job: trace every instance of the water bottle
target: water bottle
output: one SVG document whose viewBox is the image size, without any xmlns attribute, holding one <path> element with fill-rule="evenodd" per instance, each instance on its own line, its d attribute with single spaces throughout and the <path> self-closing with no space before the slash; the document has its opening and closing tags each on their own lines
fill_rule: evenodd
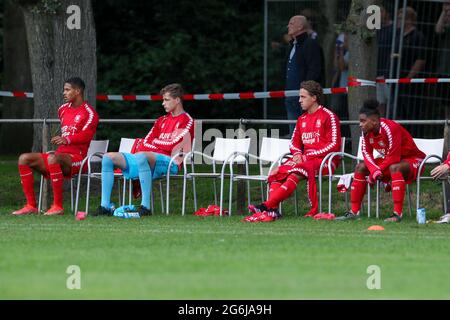
<svg viewBox="0 0 450 320">
<path fill-rule="evenodd" d="M 127 219 L 130 218 L 140 218 L 139 212 L 131 212 L 125 211 L 123 214 L 123 218 Z"/>
<path fill-rule="evenodd" d="M 425 224 L 426 222 L 426 213 L 425 208 L 420 208 L 418 209 L 417 210 L 417 216 L 416 214 L 418 224 Z"/>
</svg>

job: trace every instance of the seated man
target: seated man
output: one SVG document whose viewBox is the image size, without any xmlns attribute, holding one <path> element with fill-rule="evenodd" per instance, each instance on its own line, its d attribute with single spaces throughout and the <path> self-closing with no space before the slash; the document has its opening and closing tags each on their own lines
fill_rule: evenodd
<svg viewBox="0 0 450 320">
<path fill-rule="evenodd" d="M 150 197 L 152 180 L 160 177 L 166 173 L 172 156 L 182 150 L 185 152 L 189 152 L 194 134 L 194 121 L 189 114 L 184 111 L 182 98 L 183 96 L 183 89 L 180 84 L 170 84 L 163 88 L 160 93 L 163 97 L 163 106 L 167 114 L 157 119 L 154 125 L 145 138 L 137 140 L 133 149 L 137 153 L 122 153 L 118 152 L 108 153 L 103 156 L 102 163 L 102 193 L 101 204 L 97 211 L 97 215 L 113 215 L 110 199 L 114 180 L 114 168 L 120 168 L 125 178 L 130 179 L 139 179 L 141 190 L 142 199 L 139 211 L 140 215 L 150 215 Z M 170 169 L 171 174 L 176 174 L 182 164 L 182 156 L 173 163 Z"/>
<path fill-rule="evenodd" d="M 25 153 L 20 155 L 18 163 L 22 186 L 27 202 L 23 208 L 12 213 L 14 215 L 23 215 L 33 213 L 38 213 L 33 186 L 34 182 L 32 170 L 36 171 L 43 175 L 47 178 L 51 178 L 54 199 L 52 205 L 45 215 L 63 215 L 63 177 L 69 178 L 74 174 L 78 174 L 82 160 L 86 157 L 89 146 L 92 139 L 95 134 L 99 120 L 97 113 L 83 98 L 85 85 L 82 79 L 75 77 L 65 81 L 64 86 L 63 97 L 66 103 L 59 107 L 58 113 L 61 123 L 61 136 L 52 137 L 51 143 L 59 147 L 53 154 L 41 153 Z"/>
<path fill-rule="evenodd" d="M 295 190 L 299 181 L 305 179 L 307 180 L 307 189 L 311 209 L 304 217 L 312 217 L 318 213 L 318 201 L 315 177 L 318 173 L 323 158 L 329 153 L 339 151 L 341 147 L 340 121 L 338 117 L 330 110 L 322 106 L 323 96 L 323 90 L 319 83 L 312 81 L 303 81 L 301 85 L 299 102 L 304 113 L 298 119 L 292 136 L 290 149 L 292 157 L 271 173 L 268 179 L 269 186 L 269 195 L 268 200 L 257 206 L 250 205 L 249 210 L 255 214 L 244 218 L 248 222 L 273 221 L 281 216 L 278 210 L 279 204 L 290 196 Z M 332 170 L 336 168 L 339 159 L 335 157 Z M 328 167 L 323 171 L 328 172 Z"/>
<path fill-rule="evenodd" d="M 447 159 L 440 165 L 435 168 L 431 171 L 431 175 L 433 179 L 446 178 L 444 177 L 450 178 L 449 176 L 450 162 L 450 154 L 449 152 Z M 450 213 L 445 213 L 447 214 L 443 215 L 437 223 L 450 223 Z"/>
<path fill-rule="evenodd" d="M 388 119 L 380 118 L 379 105 L 378 100 L 366 100 L 359 113 L 359 121 L 363 136 L 362 143 L 362 150 L 364 161 L 358 164 L 355 169 L 353 181 L 351 187 L 351 210 L 335 220 L 346 220 L 359 218 L 359 214 L 362 200 L 366 190 L 366 177 L 368 177 L 368 183 L 373 184 L 378 180 L 386 183 L 391 182 L 392 196 L 394 204 L 393 213 L 390 217 L 384 220 L 387 222 L 400 222 L 402 218 L 403 203 L 405 194 L 405 185 L 413 182 L 416 178 L 420 164 L 425 157 L 424 153 L 418 149 L 412 137 L 406 129 L 396 122 Z M 373 152 L 375 148 L 383 157 L 374 159 Z"/>
</svg>

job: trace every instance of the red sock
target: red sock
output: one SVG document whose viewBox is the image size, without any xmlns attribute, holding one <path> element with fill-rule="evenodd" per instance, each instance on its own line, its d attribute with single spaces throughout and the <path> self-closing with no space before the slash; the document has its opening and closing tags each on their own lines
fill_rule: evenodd
<svg viewBox="0 0 450 320">
<path fill-rule="evenodd" d="M 275 181 L 271 183 L 269 187 L 269 194 L 275 191 L 280 187 L 281 187 L 282 183 L 277 181 Z"/>
<path fill-rule="evenodd" d="M 61 207 L 63 206 L 63 184 L 64 178 L 61 169 L 60 165 L 58 163 L 54 164 L 49 164 L 48 167 L 50 175 L 50 178 L 53 190 L 54 201 L 54 205 Z"/>
<path fill-rule="evenodd" d="M 401 172 L 393 172 L 395 173 L 391 173 L 392 183 L 392 196 L 394 204 L 394 212 L 401 216 L 402 215 L 403 205 L 405 193 L 405 181 Z"/>
<path fill-rule="evenodd" d="M 318 204 L 317 189 L 317 185 L 315 180 L 315 176 L 314 172 L 308 172 L 307 183 L 307 189 L 308 197 L 310 204 L 311 208 L 307 214 L 310 215 L 310 214 L 314 214 L 314 215 L 318 213 Z"/>
<path fill-rule="evenodd" d="M 356 172 L 355 171 L 353 180 L 351 186 L 351 211 L 356 214 L 360 211 L 362 200 L 365 194 L 366 190 L 367 183 L 364 175 L 360 173 Z"/>
<path fill-rule="evenodd" d="M 299 179 L 296 175 L 292 174 L 290 174 L 284 183 L 274 191 L 269 193 L 269 197 L 267 201 L 263 203 L 265 204 L 267 208 L 277 208 L 279 204 L 280 203 L 284 200 L 288 198 L 294 191 L 296 188 L 299 181 Z"/>
<path fill-rule="evenodd" d="M 36 201 L 34 191 L 34 180 L 32 171 L 28 166 L 24 165 L 18 165 L 20 177 L 24 194 L 26 198 L 27 202 L 27 204 L 33 207 L 36 207 Z"/>
</svg>

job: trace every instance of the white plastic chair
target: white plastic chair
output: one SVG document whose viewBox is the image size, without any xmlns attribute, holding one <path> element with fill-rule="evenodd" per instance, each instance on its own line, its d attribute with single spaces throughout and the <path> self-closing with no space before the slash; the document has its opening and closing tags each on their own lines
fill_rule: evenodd
<svg viewBox="0 0 450 320">
<path fill-rule="evenodd" d="M 121 139 L 118 152 L 123 153 L 131 153 L 133 145 L 134 145 L 136 139 L 132 138 L 121 138 Z M 120 187 L 120 179 L 118 180 L 119 186 L 119 199 L 120 205 L 125 205 L 126 197 L 126 180 L 122 173 L 119 173 L 115 172 L 114 175 L 116 177 L 122 178 L 123 182 L 123 187 L 122 198 L 121 200 Z M 129 204 L 131 204 L 132 192 L 131 181 L 130 179 L 129 186 Z"/>
<path fill-rule="evenodd" d="M 261 181 L 261 202 L 265 201 L 264 200 L 264 195 L 263 182 L 267 183 L 268 177 L 275 167 L 279 164 L 281 160 L 285 155 L 290 153 L 290 148 L 289 148 L 291 140 L 289 139 L 284 139 L 263 137 L 261 145 L 260 150 L 259 156 L 248 154 L 248 158 L 252 158 L 257 160 L 259 165 L 259 175 L 237 175 L 233 177 L 233 181 L 245 180 L 246 181 Z M 269 164 L 269 168 L 264 168 L 264 164 Z M 251 202 L 250 196 L 248 199 L 249 203 Z M 230 198 L 232 195 L 230 192 Z"/>
<path fill-rule="evenodd" d="M 420 150 L 425 153 L 426 157 L 421 163 L 419 168 L 418 173 L 416 180 L 417 187 L 416 198 L 416 215 L 419 208 L 420 208 L 420 181 L 426 179 L 432 179 L 432 176 L 422 176 L 421 173 L 423 167 L 427 164 L 441 164 L 443 160 L 442 156 L 444 148 L 444 139 L 424 139 L 414 138 L 414 141 L 419 149 Z M 445 180 L 442 180 L 442 187 L 444 198 L 444 204 L 445 212 L 447 212 L 447 202 L 445 198 Z"/>
<path fill-rule="evenodd" d="M 107 150 L 109 144 L 109 140 L 92 140 L 88 149 L 87 156 L 83 159 L 79 174 L 72 177 L 70 182 L 71 184 L 71 210 L 76 214 L 78 207 L 78 199 L 79 195 L 80 179 L 82 175 L 88 178 L 87 189 L 86 208 L 86 212 L 88 212 L 90 181 L 90 177 L 97 177 L 102 174 L 98 172 L 92 172 L 91 164 L 101 162 L 101 156 L 108 151 Z M 39 213 L 41 209 L 42 197 L 43 182 L 43 178 L 41 175 L 38 207 Z M 75 211 L 73 205 L 73 181 L 78 177 L 77 187 L 77 191 L 75 201 Z M 84 174 L 80 174 L 87 161 L 88 167 L 88 173 Z"/>
<path fill-rule="evenodd" d="M 99 159 L 98 154 L 99 155 L 106 152 L 109 144 L 109 140 L 91 140 L 87 155 L 83 160 L 80 170 L 83 168 L 85 163 L 90 159 L 92 163 L 101 162 L 101 156 Z M 74 212 L 74 206 L 73 199 L 74 201 L 73 190 L 73 181 L 78 177 L 78 181 L 80 175 L 78 174 L 73 176 L 70 180 L 71 192 L 71 210 L 76 214 L 76 210 Z M 41 212 L 42 198 L 43 182 L 43 177 L 41 176 L 39 195 L 38 207 L 38 211 Z M 77 189 L 77 193 L 76 200 L 78 200 L 78 192 L 79 180 L 78 182 Z M 91 170 L 90 162 L 88 165 L 88 171 Z M 89 179 L 88 181 L 87 192 L 89 192 Z M 54 153 L 54 151 L 51 151 L 47 153 Z M 75 209 L 78 209 L 76 203 Z M 99 174 L 97 173 L 90 173 L 93 174 Z M 94 155 L 97 153 L 98 155 Z"/>
<path fill-rule="evenodd" d="M 319 172 L 319 212 L 322 212 L 322 174 L 323 167 L 328 163 L 328 167 L 331 167 L 332 162 L 333 158 L 338 156 L 342 158 L 342 174 L 328 174 L 328 212 L 331 213 L 332 199 L 332 181 L 335 179 L 340 179 L 345 173 L 345 167 L 344 158 L 350 158 L 357 161 L 357 163 L 365 160 L 362 153 L 362 136 L 359 137 L 358 150 L 356 157 L 353 154 L 345 153 L 345 137 L 342 138 L 342 147 L 340 152 L 335 152 L 328 154 L 323 160 Z M 368 194 L 368 204 L 369 202 L 368 211 L 368 216 L 370 216 L 370 188 Z M 374 157 L 377 158 L 381 156 L 378 151 L 374 150 Z M 346 203 L 348 200 L 346 197 Z"/>
<path fill-rule="evenodd" d="M 131 153 L 134 144 L 136 139 L 128 138 L 122 138 L 119 147 L 119 152 L 127 153 Z M 115 176 L 122 177 L 123 179 L 123 186 L 122 205 L 124 205 L 126 201 L 126 183 L 127 179 L 123 175 L 122 173 L 115 173 Z M 166 211 L 164 210 L 164 199 L 162 183 L 162 179 L 154 179 L 159 181 L 159 187 L 161 203 L 161 208 L 162 212 Z M 132 198 L 132 185 L 131 180 L 129 180 L 128 189 L 128 202 L 131 206 Z M 151 203 L 151 211 L 154 212 L 154 194 L 152 188 Z M 169 163 L 171 164 L 174 159 L 174 156 Z M 120 191 L 119 193 L 119 199 L 120 197 Z"/>
<path fill-rule="evenodd" d="M 183 161 L 192 166 L 194 165 L 194 161 L 193 158 L 194 154 L 192 152 L 191 156 L 187 157 L 188 152 L 195 150 L 196 139 L 194 138 L 193 137 L 192 142 L 191 150 L 180 151 L 180 152 L 172 157 L 169 163 L 169 165 L 167 169 L 166 178 L 166 215 L 170 214 L 169 213 L 170 201 L 170 183 L 171 179 L 175 178 L 182 179 L 184 178 L 184 174 L 175 174 L 177 175 L 170 174 L 170 169 L 172 164 L 176 159 L 178 157 L 184 157 Z M 196 200 L 196 192 L 195 185 L 193 182 L 193 189 L 194 197 Z M 196 201 L 195 203 L 195 208 L 196 206 Z M 181 167 L 184 169 L 184 166 Z"/>
<path fill-rule="evenodd" d="M 182 215 L 185 215 L 186 193 L 186 187 L 187 179 L 192 179 L 195 186 L 195 178 L 209 178 L 213 179 L 214 187 L 214 196 L 215 204 L 217 204 L 217 195 L 216 180 L 220 178 L 220 215 L 222 215 L 223 203 L 223 189 L 226 165 L 229 164 L 230 170 L 230 182 L 233 175 L 231 160 L 234 160 L 234 163 L 246 164 L 246 174 L 249 174 L 247 157 L 250 146 L 250 138 L 240 139 L 216 138 L 214 150 L 212 157 L 201 152 L 193 150 L 186 155 L 186 158 L 191 158 L 191 168 L 192 172 L 188 173 L 187 170 L 187 160 L 183 164 L 183 190 Z M 195 172 L 195 166 L 193 162 L 193 157 L 196 153 L 201 156 L 212 161 L 212 172 Z M 216 172 L 216 164 L 222 163 L 221 173 Z M 196 194 L 194 191 L 194 205 L 196 211 L 197 209 L 197 203 Z M 230 199 L 229 215 L 231 215 L 231 199 Z M 230 183 L 230 195 L 232 190 L 232 183 Z"/>
<path fill-rule="evenodd" d="M 90 184 L 90 179 L 93 178 L 101 179 L 101 172 L 93 172 L 91 166 L 95 163 L 101 163 L 103 155 L 108 151 L 109 140 L 92 140 L 89 147 L 88 151 L 87 156 L 83 161 L 80 167 L 80 171 L 78 175 L 77 184 L 77 189 L 75 201 L 75 207 L 74 214 L 76 214 L 78 210 L 79 195 L 80 189 L 81 180 L 82 176 L 87 178 L 86 196 L 86 206 L 85 211 L 88 215 L 89 202 Z M 82 173 L 82 169 L 86 163 L 88 168 L 87 173 Z M 71 179 L 74 180 L 74 178 Z"/>
</svg>

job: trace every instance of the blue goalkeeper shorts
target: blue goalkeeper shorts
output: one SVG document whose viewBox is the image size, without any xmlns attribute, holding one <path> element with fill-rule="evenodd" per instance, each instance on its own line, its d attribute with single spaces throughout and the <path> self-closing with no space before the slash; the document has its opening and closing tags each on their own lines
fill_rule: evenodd
<svg viewBox="0 0 450 320">
<path fill-rule="evenodd" d="M 126 179 L 139 179 L 139 170 L 138 165 L 136 161 L 135 154 L 127 153 L 122 153 L 125 159 L 126 163 L 126 168 L 122 170 L 123 174 Z M 155 153 L 156 162 L 154 168 L 152 168 L 152 179 L 156 179 L 162 177 L 160 176 L 166 175 L 169 164 L 171 158 L 165 155 L 161 154 Z M 178 173 L 178 168 L 177 164 L 173 162 L 170 169 L 170 174 L 174 175 Z"/>
<path fill-rule="evenodd" d="M 155 153 L 156 157 L 155 167 L 152 170 L 152 175 L 153 179 L 155 179 L 159 178 L 164 175 L 166 175 L 171 158 L 165 155 L 161 154 Z M 178 165 L 174 162 L 172 162 L 170 170 L 170 175 L 176 175 L 178 172 Z"/>
</svg>

